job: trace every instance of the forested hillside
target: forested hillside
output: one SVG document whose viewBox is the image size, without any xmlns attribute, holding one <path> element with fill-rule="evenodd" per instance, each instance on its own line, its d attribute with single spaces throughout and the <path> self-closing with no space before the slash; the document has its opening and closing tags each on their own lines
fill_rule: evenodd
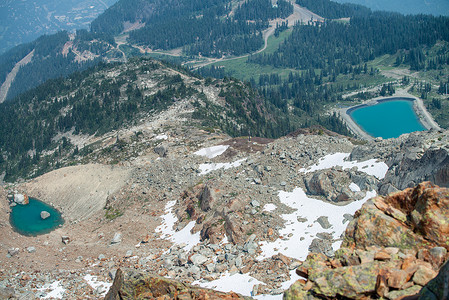
<svg viewBox="0 0 449 300">
<path fill-rule="evenodd" d="M 14 180 L 18 177 L 35 176 L 71 162 L 75 157 L 89 153 L 89 148 L 77 148 L 65 135 L 100 135 L 122 128 L 135 125 L 144 119 L 166 110 L 179 101 L 186 101 L 196 109 L 191 118 L 194 125 L 219 129 L 233 136 L 253 134 L 257 136 L 278 137 L 291 131 L 295 127 L 291 127 L 288 115 L 267 101 L 249 86 L 237 80 L 227 78 L 222 80 L 203 79 L 185 69 L 146 59 L 137 59 L 125 64 L 102 64 L 83 72 L 77 72 L 65 79 L 49 80 L 44 84 L 21 95 L 13 101 L 0 104 L 0 174 L 6 172 L 5 180 Z M 222 104 L 204 94 L 203 89 L 216 90 L 219 97 L 223 100 Z"/>
<path fill-rule="evenodd" d="M 415 71 L 425 67 L 423 51 L 423 47 L 431 47 L 438 41 L 449 41 L 449 18 L 418 15 L 420 16 L 406 16 L 388 13 L 374 13 L 364 17 L 352 17 L 349 24 L 339 22 L 329 21 L 318 25 L 296 26 L 291 35 L 274 54 L 253 56 L 251 60 L 257 63 L 271 65 L 278 67 L 286 67 L 302 69 L 312 68 L 325 69 L 330 72 L 340 69 L 339 65 L 356 65 L 368 61 L 385 54 L 394 54 L 400 50 L 409 50 L 406 60 Z"/>
</svg>

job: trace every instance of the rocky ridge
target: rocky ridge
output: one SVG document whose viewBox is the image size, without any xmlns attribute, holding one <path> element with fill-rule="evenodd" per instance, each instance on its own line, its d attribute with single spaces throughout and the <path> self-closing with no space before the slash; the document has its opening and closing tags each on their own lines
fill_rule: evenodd
<svg viewBox="0 0 449 300">
<path fill-rule="evenodd" d="M 376 197 L 365 203 L 348 226 L 344 238 L 343 246 L 335 254 L 335 258 L 329 258 L 321 253 L 310 254 L 296 271 L 300 275 L 308 280 L 298 280 L 285 294 L 285 299 L 319 299 L 343 296 L 350 299 L 373 298 L 380 297 L 388 299 L 396 299 L 400 297 L 416 295 L 436 274 L 448 257 L 448 229 L 446 220 L 449 216 L 449 190 L 424 182 L 415 187 L 391 194 L 386 197 Z"/>
<path fill-rule="evenodd" d="M 393 140 L 378 140 L 361 145 L 352 140 L 338 136 L 301 134 L 274 140 L 251 138 L 231 138 L 219 132 L 211 133 L 187 127 L 179 120 L 169 118 L 154 127 L 145 127 L 137 138 L 133 130 L 120 133 L 121 144 L 120 152 L 98 150 L 90 155 L 95 161 L 108 162 L 118 153 L 128 158 L 119 163 L 121 168 L 128 168 L 130 176 L 121 189 L 105 197 L 105 210 L 98 211 L 86 220 L 74 220 L 46 236 L 25 239 L 12 231 L 3 213 L 0 221 L 6 231 L 0 244 L 5 253 L 12 248 L 14 255 L 0 259 L 0 290 L 13 287 L 16 297 L 28 290 L 36 297 L 50 292 L 37 290 L 47 284 L 58 282 L 64 290 L 63 298 L 103 296 L 109 285 L 90 285 L 85 276 L 97 276 L 98 282 L 111 282 L 116 268 L 140 270 L 188 282 L 212 283 L 226 273 L 234 275 L 248 275 L 257 280 L 247 284 L 252 295 L 263 294 L 281 295 L 288 283 L 296 281 L 294 272 L 301 260 L 281 254 L 286 249 L 280 249 L 272 256 L 261 258 L 265 243 L 292 239 L 290 234 L 283 231 L 288 224 L 282 216 L 294 212 L 294 208 L 280 201 L 280 191 L 289 193 L 300 187 L 311 197 L 318 198 L 337 207 L 344 207 L 372 190 L 384 186 L 386 178 L 397 178 L 398 184 L 405 181 L 392 171 L 392 166 L 402 166 L 403 159 L 392 159 L 404 151 L 415 153 L 414 162 L 426 157 L 432 158 L 435 148 L 448 153 L 448 133 L 435 131 L 405 135 Z M 307 248 L 328 264 L 341 256 L 342 250 L 335 251 L 341 237 L 333 232 L 338 224 L 323 215 L 309 221 L 305 215 L 294 219 L 299 223 L 304 222 L 317 230 Z M 187 228 L 189 236 L 198 237 L 199 243 L 189 248 L 156 230 L 161 224 L 161 216 L 168 216 L 167 204 L 174 201 L 171 211 L 175 220 L 172 235 Z M 349 159 L 360 161 L 378 159 L 385 162 L 390 168 L 383 179 L 366 173 L 374 161 L 359 167 L 349 163 Z M 346 152 L 348 166 L 318 169 L 323 157 Z M 219 155 L 211 157 L 194 154 L 197 150 L 220 145 L 225 151 Z M 58 259 L 58 269 L 37 271 L 34 265 L 42 267 L 46 264 L 42 253 L 52 254 L 48 261 Z M 420 150 L 407 150 L 414 140 L 419 140 Z M 389 267 L 404 261 L 395 257 L 387 262 Z M 411 254 L 394 250 L 387 250 L 388 255 Z M 340 222 L 347 223 L 354 217 L 347 213 Z M 366 255 L 371 256 L 383 250 L 373 248 Z M 379 268 L 386 261 L 376 260 L 372 264 Z M 117 232 L 122 236 L 117 242 L 111 243 Z M 62 235 L 70 238 L 64 244 L 61 239 Z M 25 250 L 31 246 L 35 247 L 35 253 Z M 436 274 L 437 268 L 432 265 L 430 269 Z M 115 148 L 114 142 L 104 147 Z M 309 238 L 307 233 L 300 238 Z M 164 151 L 156 150 L 163 146 Z"/>
</svg>

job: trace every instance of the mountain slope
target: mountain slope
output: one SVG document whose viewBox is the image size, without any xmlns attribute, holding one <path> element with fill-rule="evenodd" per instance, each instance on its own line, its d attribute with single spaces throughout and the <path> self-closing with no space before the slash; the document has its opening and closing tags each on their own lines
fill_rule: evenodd
<svg viewBox="0 0 449 300">
<path fill-rule="evenodd" d="M 56 33 L 57 31 L 66 30 L 71 31 L 89 27 L 89 23 L 117 0 L 97 0 L 93 1 L 81 0 L 42 0 L 38 2 L 28 1 L 3 0 L 0 4 L 0 54 L 20 44 L 30 42 L 42 35 Z"/>
<path fill-rule="evenodd" d="M 79 141 L 82 136 L 100 137 L 111 132 L 137 126 L 150 117 L 157 118 L 164 114 L 167 119 L 184 120 L 192 126 L 203 127 L 209 130 L 222 130 L 232 135 L 241 135 L 276 136 L 289 130 L 288 121 L 285 114 L 267 102 L 248 86 L 236 80 L 205 80 L 190 73 L 184 69 L 178 69 L 157 61 L 145 59 L 135 59 L 126 64 L 103 64 L 82 73 L 76 73 L 67 79 L 52 80 L 22 95 L 13 103 L 6 102 L 0 106 L 0 147 L 1 151 L 0 174 L 5 171 L 8 180 L 21 176 L 35 175 L 85 156 L 95 149 Z"/>
</svg>

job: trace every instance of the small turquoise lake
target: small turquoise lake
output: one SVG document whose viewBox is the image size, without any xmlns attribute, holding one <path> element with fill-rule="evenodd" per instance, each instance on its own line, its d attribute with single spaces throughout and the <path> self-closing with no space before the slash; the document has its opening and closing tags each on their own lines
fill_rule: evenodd
<svg viewBox="0 0 449 300">
<path fill-rule="evenodd" d="M 57 228 L 64 223 L 64 221 L 59 211 L 51 206 L 43 202 L 33 198 L 29 198 L 29 204 L 25 205 L 17 205 L 11 208 L 12 210 L 10 214 L 10 223 L 14 229 L 14 230 L 23 235 L 30 236 L 34 236 L 48 233 Z M 41 211 L 46 211 L 50 213 L 50 215 L 47 219 L 43 220 L 40 215 Z"/>
<path fill-rule="evenodd" d="M 349 110 L 348 113 L 355 122 L 366 132 L 373 137 L 381 137 L 385 139 L 398 137 L 402 134 L 407 133 L 426 130 L 426 128 L 422 125 L 413 109 L 413 101 L 402 98 L 394 98 L 391 100 L 387 99 L 381 101 L 374 105 L 366 105 L 354 108 Z"/>
</svg>

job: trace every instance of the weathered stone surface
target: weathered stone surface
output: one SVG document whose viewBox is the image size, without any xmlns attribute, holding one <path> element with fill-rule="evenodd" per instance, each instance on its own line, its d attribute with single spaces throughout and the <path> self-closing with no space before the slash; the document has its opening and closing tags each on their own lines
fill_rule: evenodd
<svg viewBox="0 0 449 300">
<path fill-rule="evenodd" d="M 168 152 L 168 150 L 167 146 L 163 145 L 159 145 L 154 148 L 154 152 L 160 156 L 161 157 L 166 157 Z"/>
<path fill-rule="evenodd" d="M 310 289 L 317 294 L 326 296 L 327 297 L 337 297 L 337 295 L 344 296 L 350 298 L 355 298 L 358 296 L 356 295 L 373 293 L 375 292 L 379 263 L 372 262 L 362 265 L 345 267 L 333 269 L 323 273 L 322 276 L 314 280 L 315 285 Z"/>
<path fill-rule="evenodd" d="M 343 244 L 344 246 L 361 248 L 365 248 L 374 245 L 386 247 L 391 246 L 401 249 L 419 249 L 425 242 L 435 246 L 448 245 L 449 241 L 449 223 L 446 221 L 449 217 L 449 193 L 447 188 L 440 188 L 435 186 L 428 182 L 419 184 L 416 188 L 410 188 L 400 192 L 394 193 L 386 197 L 377 197 L 365 203 L 361 210 L 357 211 L 355 219 L 348 226 Z"/>
<path fill-rule="evenodd" d="M 436 277 L 437 273 L 433 270 L 432 269 L 422 265 L 419 265 L 416 271 L 413 276 L 413 282 L 419 285 L 423 286 L 427 284 L 430 280 Z"/>
<path fill-rule="evenodd" d="M 203 190 L 201 194 L 199 199 L 200 201 L 200 207 L 203 211 L 207 211 L 211 209 L 216 200 L 215 190 L 208 185 L 206 185 Z"/>
<path fill-rule="evenodd" d="M 42 220 L 44 220 L 50 217 L 50 213 L 46 211 L 41 211 L 40 216 Z"/>
<path fill-rule="evenodd" d="M 290 299 L 306 299 L 313 295 L 328 299 L 333 299 L 341 297 L 348 299 L 369 299 L 380 297 L 387 299 L 397 299 L 404 297 L 416 295 L 424 284 L 434 277 L 441 261 L 447 258 L 446 240 L 442 238 L 445 234 L 445 220 L 449 219 L 446 206 L 449 195 L 448 190 L 433 186 L 429 183 L 422 183 L 415 188 L 411 188 L 401 192 L 397 192 L 387 197 L 378 197 L 365 203 L 358 212 L 345 233 L 343 247 L 336 251 L 333 259 L 327 258 L 322 254 L 310 254 L 297 270 L 297 274 L 308 278 L 307 286 L 298 282 L 284 294 Z M 438 287 L 432 287 L 435 290 L 449 284 L 440 282 Z M 437 232 L 430 233 L 430 228 L 434 228 Z M 449 281 L 449 271 L 444 280 Z M 447 299 L 434 297 L 428 299 Z M 414 213 L 419 215 L 412 218 Z M 432 279 L 427 286 L 431 286 Z"/>
<path fill-rule="evenodd" d="M 189 300 L 212 299 L 252 299 L 249 297 L 244 297 L 234 292 L 225 293 L 193 286 L 173 280 L 158 276 L 139 273 L 131 274 L 123 274 L 121 270 L 119 269 L 116 274 L 113 284 L 104 299 L 107 300 L 130 299 L 170 299 Z"/>
<path fill-rule="evenodd" d="M 426 286 L 421 290 L 420 295 L 420 299 L 425 300 L 436 300 L 449 299 L 449 261 L 447 261 L 440 270 L 438 274 L 435 278 L 428 282 Z"/>
<path fill-rule="evenodd" d="M 401 190 L 415 185 L 419 182 L 426 181 L 431 181 L 440 186 L 449 187 L 449 155 L 447 149 L 441 148 L 439 149 L 430 149 L 423 152 L 422 156 L 414 155 L 401 155 L 393 158 L 390 164 L 396 166 L 388 171 L 380 186 L 379 190 L 381 194 L 386 195 L 390 190 L 395 189 Z M 410 148 L 407 144 L 416 143 L 416 141 L 411 141 L 414 137 L 410 135 L 409 140 L 404 143 L 405 152 Z"/>
<path fill-rule="evenodd" d="M 27 205 L 29 203 L 29 199 L 27 195 L 25 194 L 14 194 L 14 202 L 21 205 Z"/>
<path fill-rule="evenodd" d="M 122 234 L 120 232 L 116 232 L 110 243 L 113 244 L 117 244 L 121 242 L 122 238 Z"/>
</svg>

